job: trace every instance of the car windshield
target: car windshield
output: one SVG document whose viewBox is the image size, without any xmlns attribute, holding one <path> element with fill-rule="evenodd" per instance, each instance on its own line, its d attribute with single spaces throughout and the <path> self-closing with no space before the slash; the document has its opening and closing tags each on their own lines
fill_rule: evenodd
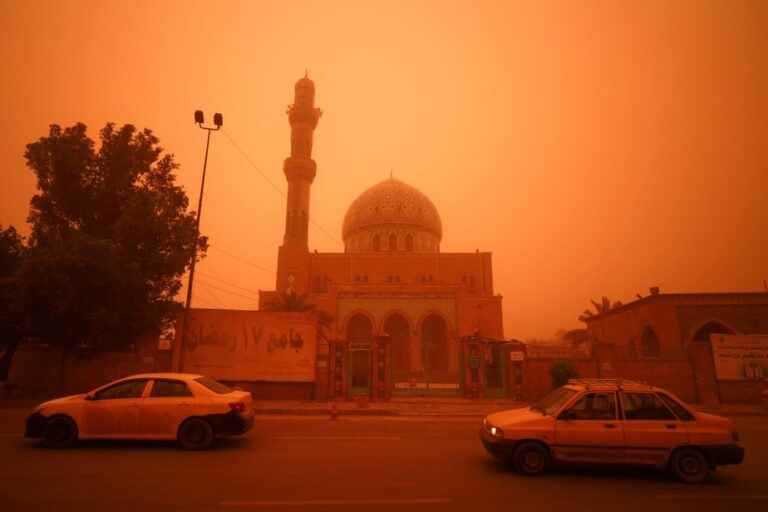
<svg viewBox="0 0 768 512">
<path fill-rule="evenodd" d="M 537 402 L 531 405 L 529 409 L 538 411 L 545 415 L 552 415 L 566 402 L 578 392 L 574 390 L 563 386 L 551 392 Z"/>
<path fill-rule="evenodd" d="M 194 380 L 201 384 L 210 390 L 218 394 L 226 394 L 235 391 L 231 388 L 209 377 L 200 377 Z"/>
</svg>

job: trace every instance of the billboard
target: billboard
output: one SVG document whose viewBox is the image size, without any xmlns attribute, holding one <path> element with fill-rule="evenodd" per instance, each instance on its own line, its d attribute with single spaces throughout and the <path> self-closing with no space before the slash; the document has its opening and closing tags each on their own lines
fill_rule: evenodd
<svg viewBox="0 0 768 512">
<path fill-rule="evenodd" d="M 192 309 L 190 313 L 189 323 L 186 332 L 186 339 L 181 348 L 182 368 L 185 372 L 205 374 L 220 380 L 245 381 L 311 382 L 315 380 L 316 336 L 316 321 L 313 315 L 305 313 L 295 313 L 200 309 Z"/>
<path fill-rule="evenodd" d="M 716 374 L 718 380 L 759 380 L 768 379 L 768 335 L 739 335 L 711 334 L 710 339 L 712 348 Z"/>
</svg>

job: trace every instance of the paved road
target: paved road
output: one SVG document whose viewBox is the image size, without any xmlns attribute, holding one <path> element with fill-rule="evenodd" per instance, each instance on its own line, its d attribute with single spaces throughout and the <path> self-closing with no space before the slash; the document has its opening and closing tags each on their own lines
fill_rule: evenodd
<svg viewBox="0 0 768 512">
<path fill-rule="evenodd" d="M 711 482 L 702 486 L 685 486 L 652 471 L 633 469 L 560 470 L 538 478 L 522 478 L 485 454 L 476 438 L 477 420 L 441 418 L 342 418 L 337 421 L 308 417 L 264 416 L 247 437 L 222 441 L 214 450 L 203 452 L 181 452 L 171 443 L 91 442 L 68 451 L 50 451 L 17 436 L 23 422 L 23 411 L 0 410 L 0 510 L 16 511 L 37 510 L 119 511 L 190 510 L 200 511 L 281 510 L 308 512 L 365 510 L 370 511 L 519 510 L 690 510 L 765 509 L 768 505 L 768 418 L 737 419 L 748 454 L 743 466 L 721 468 Z"/>
</svg>

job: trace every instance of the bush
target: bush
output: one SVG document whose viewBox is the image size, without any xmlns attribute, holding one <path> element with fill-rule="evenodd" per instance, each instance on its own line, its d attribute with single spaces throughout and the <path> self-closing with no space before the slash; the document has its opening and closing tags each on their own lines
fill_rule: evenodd
<svg viewBox="0 0 768 512">
<path fill-rule="evenodd" d="M 579 374 L 570 362 L 566 360 L 556 360 L 552 365 L 550 369 L 550 373 L 553 389 L 567 384 L 568 380 L 571 379 L 578 378 Z"/>
</svg>

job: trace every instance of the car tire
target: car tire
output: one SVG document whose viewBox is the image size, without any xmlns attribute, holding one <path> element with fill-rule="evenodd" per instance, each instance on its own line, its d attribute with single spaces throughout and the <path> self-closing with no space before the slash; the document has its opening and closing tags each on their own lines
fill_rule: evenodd
<svg viewBox="0 0 768 512">
<path fill-rule="evenodd" d="M 669 464 L 669 468 L 671 472 L 676 478 L 685 483 L 692 484 L 696 484 L 701 483 L 707 479 L 711 471 L 709 462 L 701 451 L 694 448 L 682 448 L 675 451 L 672 455 Z"/>
<path fill-rule="evenodd" d="M 209 422 L 201 418 L 190 418 L 183 423 L 179 429 L 177 438 L 181 447 L 187 450 L 201 450 L 209 448 L 212 444 L 215 437 L 213 429 Z"/>
<path fill-rule="evenodd" d="M 78 430 L 77 426 L 73 420 L 66 416 L 54 416 L 47 421 L 43 438 L 45 447 L 58 449 L 69 448 L 75 445 L 78 439 Z"/>
<path fill-rule="evenodd" d="M 549 464 L 549 453 L 546 447 L 539 443 L 535 442 L 522 442 L 514 450 L 511 461 L 515 470 L 520 474 L 526 476 L 534 476 L 541 475 L 546 469 Z"/>
</svg>

